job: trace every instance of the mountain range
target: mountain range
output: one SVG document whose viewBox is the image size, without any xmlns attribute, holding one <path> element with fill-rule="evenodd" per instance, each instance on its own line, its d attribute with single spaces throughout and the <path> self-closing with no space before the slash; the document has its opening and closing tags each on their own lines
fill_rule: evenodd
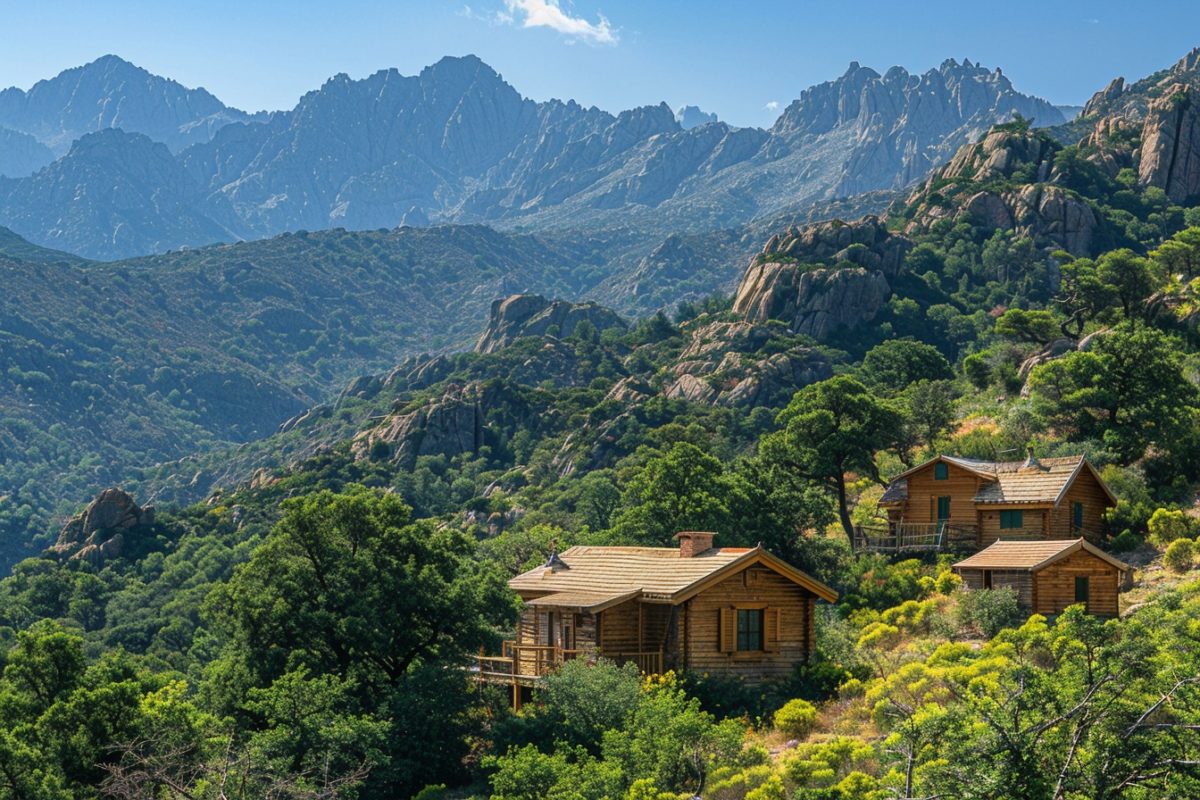
<svg viewBox="0 0 1200 800">
<path fill-rule="evenodd" d="M 1054 105 L 1018 92 L 1000 71 L 953 59 L 918 76 L 896 66 L 882 74 L 856 63 L 838 78 L 803 91 L 769 129 L 735 128 L 717 120 L 698 125 L 702 112 L 678 118 L 665 103 L 613 114 L 569 101 L 527 99 L 476 56 L 445 58 L 412 77 L 387 69 L 357 81 L 342 73 L 303 96 L 292 111 L 252 115 L 227 107 L 203 89 L 188 89 L 110 56 L 31 87 L 0 92 L 0 127 L 34 139 L 43 147 L 17 159 L 0 180 L 0 222 L 35 243 L 107 261 L 217 242 L 336 227 L 358 230 L 436 223 L 481 223 L 523 230 L 596 229 L 630 230 L 650 235 L 652 247 L 666 234 L 714 230 L 805 210 L 817 203 L 908 186 L 992 124 L 1019 114 L 1043 126 L 1067 121 Z"/>
</svg>

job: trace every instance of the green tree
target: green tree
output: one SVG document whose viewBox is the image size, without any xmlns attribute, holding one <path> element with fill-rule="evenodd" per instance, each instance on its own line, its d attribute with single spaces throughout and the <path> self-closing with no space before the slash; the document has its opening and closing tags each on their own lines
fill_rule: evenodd
<svg viewBox="0 0 1200 800">
<path fill-rule="evenodd" d="M 397 496 L 357 487 L 339 495 L 326 490 L 284 502 L 282 519 L 250 559 L 208 603 L 209 612 L 230 638 L 232 651 L 240 653 L 264 687 L 288 671 L 289 662 L 306 664 L 316 676 L 330 672 L 371 686 L 400 684 L 412 665 L 429 660 L 456 660 L 490 640 L 493 622 L 501 622 L 509 609 L 498 576 L 476 566 L 471 559 L 473 544 L 461 534 L 423 523 L 410 523 L 409 509 Z"/>
<path fill-rule="evenodd" d="M 1179 345 L 1165 334 L 1140 324 L 1126 323 L 1097 338 L 1090 351 L 1072 353 L 1038 366 L 1031 375 L 1030 384 L 1035 411 L 1043 420 L 1068 433 L 1101 439 L 1125 465 L 1141 457 L 1152 442 L 1167 453 L 1182 446 L 1190 437 L 1195 418 L 1197 391 L 1183 373 Z"/>
<path fill-rule="evenodd" d="M 1014 308 L 1006 311 L 996 320 L 995 333 L 999 336 L 1019 342 L 1026 342 L 1039 345 L 1048 343 L 1059 335 L 1058 324 L 1053 314 L 1044 310 L 1026 310 Z"/>
<path fill-rule="evenodd" d="M 618 537 L 647 544 L 664 545 L 680 530 L 726 531 L 730 518 L 726 501 L 727 485 L 723 466 L 719 460 L 689 442 L 676 442 L 670 449 L 652 456 L 628 484 L 622 495 L 623 510 L 616 518 L 613 527 Z"/>
<path fill-rule="evenodd" d="M 946 358 L 933 346 L 915 341 L 894 339 L 883 342 L 869 350 L 863 360 L 860 372 L 865 383 L 876 389 L 892 393 L 897 393 L 916 381 L 925 380 L 930 381 L 951 379 L 952 371 Z"/>
<path fill-rule="evenodd" d="M 776 419 L 782 429 L 764 437 L 760 446 L 763 458 L 775 468 L 774 476 L 780 479 L 797 478 L 819 485 L 832 494 L 841 523 L 848 539 L 853 540 L 853 524 L 850 518 L 846 476 L 855 472 L 882 484 L 874 458 L 877 452 L 895 444 L 901 425 L 900 415 L 873 395 L 864 385 L 847 376 L 837 376 L 801 389 Z"/>
</svg>

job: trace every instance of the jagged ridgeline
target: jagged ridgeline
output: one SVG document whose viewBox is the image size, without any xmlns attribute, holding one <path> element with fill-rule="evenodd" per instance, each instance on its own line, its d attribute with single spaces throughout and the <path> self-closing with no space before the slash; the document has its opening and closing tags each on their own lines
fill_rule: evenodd
<svg viewBox="0 0 1200 800">
<path fill-rule="evenodd" d="M 769 129 L 735 128 L 719 121 L 677 120 L 665 103 L 612 114 L 569 101 L 533 102 L 476 57 L 446 58 L 411 77 L 387 69 L 358 81 L 341 74 L 301 98 L 294 110 L 252 116 L 225 106 L 202 89 L 188 89 L 110 56 L 39 83 L 27 92 L 11 88 L 0 95 L 0 176 L 0 222 L 36 244 L 102 259 L 124 258 L 187 246 L 265 237 L 299 229 L 361 229 L 452 222 L 552 230 L 640 232 L 656 236 L 708 231 L 805 210 L 815 203 L 906 187 L 994 123 L 1019 114 L 1045 126 L 1066 121 L 1051 104 L 1018 92 L 999 70 L 951 60 L 918 76 L 896 66 L 883 74 L 855 63 L 840 78 L 804 90 Z"/>
</svg>

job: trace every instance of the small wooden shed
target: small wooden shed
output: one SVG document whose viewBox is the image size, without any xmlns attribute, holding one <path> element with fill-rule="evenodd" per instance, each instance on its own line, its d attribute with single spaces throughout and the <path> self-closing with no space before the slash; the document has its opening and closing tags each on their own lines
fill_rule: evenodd
<svg viewBox="0 0 1200 800">
<path fill-rule="evenodd" d="M 1104 616 L 1116 616 L 1119 612 L 1118 595 L 1131 568 L 1084 539 L 1049 541 L 1001 540 L 953 566 L 968 590 L 984 590 L 1008 587 L 1016 591 L 1020 605 L 1027 611 L 1047 615 L 1058 614 L 1071 605 L 1083 603 L 1089 613 Z"/>
</svg>

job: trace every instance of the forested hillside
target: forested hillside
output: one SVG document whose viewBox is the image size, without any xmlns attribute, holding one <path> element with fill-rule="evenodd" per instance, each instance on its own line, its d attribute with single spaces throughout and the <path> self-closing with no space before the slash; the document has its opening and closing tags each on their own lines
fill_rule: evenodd
<svg viewBox="0 0 1200 800">
<path fill-rule="evenodd" d="M 4 491 L 0 511 L 54 545 L 17 563 L 0 584 L 0 798 L 323 798 L 853 800 L 900 798 L 1182 800 L 1200 795 L 1200 704 L 1196 486 L 1200 484 L 1199 185 L 1186 157 L 1197 142 L 1191 55 L 1114 116 L 1089 103 L 1086 138 L 1068 144 L 1018 118 L 969 143 L 881 216 L 780 226 L 749 261 L 736 288 L 637 319 L 572 300 L 591 268 L 586 253 L 478 229 L 308 234 L 105 266 L 53 258 L 3 262 L 9 270 L 45 270 L 43 283 L 108 288 L 77 328 L 19 315 L 52 292 L 12 302 L 20 350 L 49 360 L 4 366 L 15 406 L 106 403 L 151 397 L 153 342 L 120 353 L 121 380 L 82 376 L 78 398 L 36 365 L 103 364 L 99 350 L 138 341 L 112 332 L 124 314 L 169 325 L 195 305 L 190 326 L 213 331 L 196 360 L 235 364 L 254 380 L 246 411 L 294 396 L 297 413 L 276 433 L 255 439 L 213 400 L 158 394 L 152 420 L 176 413 L 196 429 L 196 453 L 140 469 L 61 528 L 30 514 L 38 482 Z M 837 590 L 837 602 L 817 606 L 813 657 L 781 681 L 759 686 L 700 671 L 650 675 L 585 656 L 558 669 L 518 713 L 506 692 L 479 684 L 471 667 L 513 634 L 519 605 L 504 581 L 573 544 L 670 546 L 678 531 L 715 531 L 723 547 L 764 547 Z M 1085 454 L 1119 502 L 1106 516 L 1102 546 L 1134 566 L 1117 618 L 1099 619 L 1077 604 L 1052 619 L 1022 612 L 1012 589 L 964 590 L 947 553 L 892 558 L 851 551 L 852 526 L 878 520 L 885 482 L 936 453 L 1005 461 L 1029 450 L 1032 459 Z M 399 334 L 376 320 L 385 311 L 431 347 L 463 341 L 482 328 L 474 347 L 383 361 Z M 321 316 L 311 306 L 336 290 L 373 314 Z M 320 382 L 345 386 L 333 402 L 304 403 Z M 290 292 L 264 291 L 266 271 L 289 277 Z M 53 357 L 54 345 L 88 350 L 88 360 Z M 1 451 L 5 457 L 32 452 L 24 439 Z M 293 354 L 286 367 L 266 356 L 274 349 Z M 29 423 L 28 436 L 60 435 Z M 496 279 L 476 291 L 478 271 Z"/>
</svg>

